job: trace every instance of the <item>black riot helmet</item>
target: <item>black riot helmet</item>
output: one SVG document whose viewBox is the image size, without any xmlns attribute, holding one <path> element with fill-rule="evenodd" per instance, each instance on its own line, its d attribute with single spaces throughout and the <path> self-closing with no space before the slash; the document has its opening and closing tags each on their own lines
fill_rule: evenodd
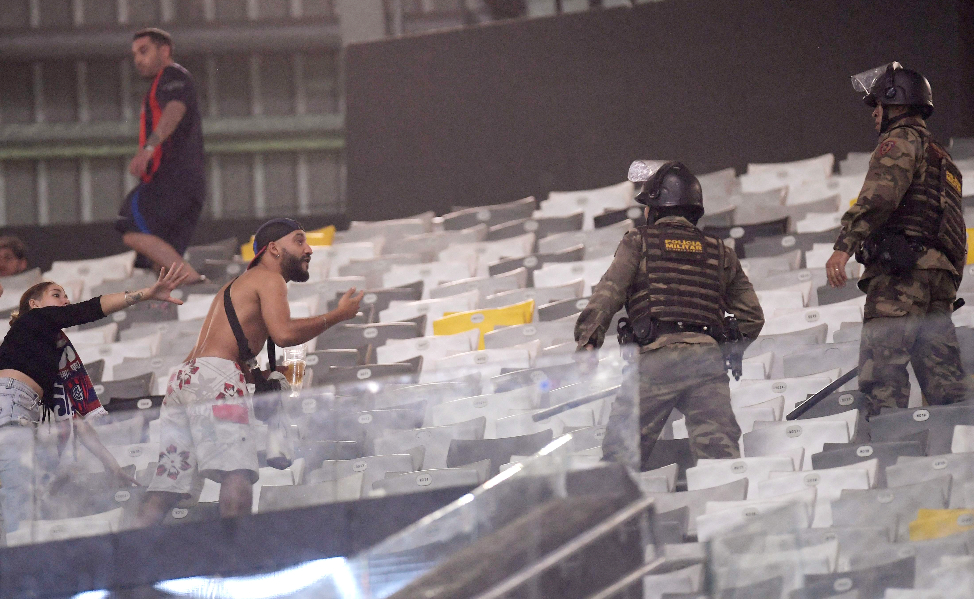
<svg viewBox="0 0 974 599">
<path fill-rule="evenodd" d="M 636 196 L 635 200 L 651 209 L 678 212 L 683 214 L 692 222 L 696 223 L 704 214 L 702 189 L 699 181 L 683 163 L 676 161 L 655 161 L 639 160 L 632 164 L 629 171 L 629 180 L 635 183 L 643 183 L 642 188 Z"/>
<path fill-rule="evenodd" d="M 893 62 L 852 77 L 854 89 L 865 93 L 864 102 L 871 107 L 881 104 L 885 106 L 912 106 L 925 119 L 930 117 L 933 111 L 932 91 L 928 80 L 915 70 L 903 68 L 899 62 Z"/>
</svg>

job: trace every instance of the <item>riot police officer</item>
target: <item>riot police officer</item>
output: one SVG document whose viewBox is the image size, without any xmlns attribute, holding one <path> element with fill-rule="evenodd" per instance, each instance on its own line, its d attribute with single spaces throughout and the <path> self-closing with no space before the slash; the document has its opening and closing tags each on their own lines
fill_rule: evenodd
<svg viewBox="0 0 974 599">
<path fill-rule="evenodd" d="M 857 201 L 842 218 L 842 228 L 826 266 L 829 283 L 836 288 L 846 284 L 845 265 L 853 254 L 866 267 L 857 285 L 867 293 L 860 349 L 859 389 L 867 396 L 870 415 L 878 414 L 883 407 L 907 407 L 909 395 L 907 364 L 911 362 L 928 404 L 945 404 L 963 400 L 965 392 L 959 346 L 950 315 L 966 260 L 966 234 L 961 197 L 961 175 L 945 148 L 933 139 L 924 121 L 934 112 L 930 83 L 919 73 L 894 62 L 852 77 L 855 90 L 865 93 L 864 103 L 874 108 L 873 117 L 880 136 Z"/>
<path fill-rule="evenodd" d="M 740 429 L 731 408 L 729 385 L 723 352 L 716 339 L 723 338 L 725 313 L 735 315 L 744 338 L 755 339 L 765 322 L 757 297 L 734 251 L 717 239 L 705 236 L 695 225 L 705 212 L 700 183 L 683 163 L 636 161 L 630 169 L 629 180 L 644 184 L 635 201 L 645 205 L 648 225 L 629 230 L 621 241 L 611 265 L 595 288 L 574 329 L 579 351 L 601 347 L 612 317 L 625 304 L 634 342 L 639 346 L 628 370 L 639 376 L 626 376 L 627 385 L 613 406 L 603 445 L 605 458 L 635 461 L 635 449 L 624 434 L 626 419 L 638 417 L 640 445 L 638 460 L 645 471 L 653 447 L 674 407 L 685 415 L 694 458 L 738 458 Z M 625 396 L 638 397 L 638 408 L 624 400 Z"/>
</svg>

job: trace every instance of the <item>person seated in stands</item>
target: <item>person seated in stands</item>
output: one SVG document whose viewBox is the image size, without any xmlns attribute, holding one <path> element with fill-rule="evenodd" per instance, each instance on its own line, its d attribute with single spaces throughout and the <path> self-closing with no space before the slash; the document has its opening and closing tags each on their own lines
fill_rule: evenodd
<svg viewBox="0 0 974 599">
<path fill-rule="evenodd" d="M 21 522 L 33 520 L 35 461 L 34 448 L 36 425 L 47 417 L 59 423 L 61 442 L 66 441 L 72 422 L 79 440 L 123 483 L 137 484 L 133 478 L 123 473 L 116 460 L 101 443 L 89 421 L 107 413 L 101 405 L 81 360 L 63 329 L 95 321 L 142 301 L 153 300 L 182 304 L 169 293 L 183 282 L 186 276 L 178 266 L 168 271 L 162 269 L 159 278 L 152 286 L 136 292 L 125 292 L 100 296 L 72 305 L 62 286 L 52 282 L 43 282 L 30 287 L 21 297 L 18 310 L 11 318 L 11 327 L 0 347 L 0 511 L 6 533 L 16 531 Z"/>
<path fill-rule="evenodd" d="M 292 219 L 281 218 L 268 221 L 257 230 L 254 241 L 255 256 L 246 272 L 223 287 L 215 297 L 204 320 L 197 343 L 187 359 L 172 375 L 160 413 L 160 452 L 158 466 L 139 511 L 137 526 L 159 523 L 180 500 L 190 495 L 195 477 L 202 476 L 220 483 L 219 506 L 221 518 L 251 514 L 253 485 L 259 478 L 253 403 L 246 386 L 248 374 L 255 383 L 264 375 L 257 370 L 256 357 L 269 338 L 282 347 L 296 346 L 313 339 L 332 326 L 356 316 L 363 294 L 352 288 L 345 293 L 334 311 L 306 318 L 291 318 L 287 294 L 287 281 L 307 282 L 312 251 L 302 227 Z"/>
<path fill-rule="evenodd" d="M 0 277 L 12 276 L 24 272 L 27 268 L 27 248 L 23 241 L 14 236 L 0 236 Z"/>
</svg>

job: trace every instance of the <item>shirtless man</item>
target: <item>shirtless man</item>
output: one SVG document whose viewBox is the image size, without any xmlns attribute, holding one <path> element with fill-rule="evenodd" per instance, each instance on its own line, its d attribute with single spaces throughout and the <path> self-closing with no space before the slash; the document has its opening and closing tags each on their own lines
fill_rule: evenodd
<svg viewBox="0 0 974 599">
<path fill-rule="evenodd" d="M 170 380 L 160 414 L 160 451 L 157 468 L 139 511 L 138 524 L 143 526 L 160 522 L 181 499 L 188 497 L 195 473 L 221 483 L 219 503 L 221 517 L 230 517 L 251 513 L 252 486 L 258 477 L 256 434 L 251 424 L 254 418 L 252 402 L 248 394 L 237 343 L 227 319 L 221 290 L 217 294 L 204 321 L 196 346 Z M 287 347 L 307 342 L 332 326 L 356 316 L 362 295 L 353 288 L 345 293 L 336 309 L 323 315 L 292 319 L 288 305 L 286 281 L 308 281 L 308 267 L 312 250 L 300 225 L 291 219 L 275 219 L 263 224 L 254 236 L 255 257 L 244 274 L 231 283 L 231 300 L 252 353 L 256 355 L 270 336 L 278 346 Z"/>
</svg>

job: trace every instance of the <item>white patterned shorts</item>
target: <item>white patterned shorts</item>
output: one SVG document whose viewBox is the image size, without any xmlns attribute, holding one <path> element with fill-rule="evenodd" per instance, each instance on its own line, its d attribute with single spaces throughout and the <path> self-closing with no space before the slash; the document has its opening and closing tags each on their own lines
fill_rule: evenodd
<svg viewBox="0 0 974 599">
<path fill-rule="evenodd" d="M 257 445 L 252 401 L 247 389 L 243 373 L 234 362 L 222 358 L 202 357 L 183 363 L 171 377 L 160 412 L 160 450 L 157 467 L 148 491 L 160 491 L 189 495 L 197 471 L 202 476 L 221 483 L 226 473 L 241 470 L 249 471 L 251 482 L 256 482 L 258 475 Z"/>
</svg>

